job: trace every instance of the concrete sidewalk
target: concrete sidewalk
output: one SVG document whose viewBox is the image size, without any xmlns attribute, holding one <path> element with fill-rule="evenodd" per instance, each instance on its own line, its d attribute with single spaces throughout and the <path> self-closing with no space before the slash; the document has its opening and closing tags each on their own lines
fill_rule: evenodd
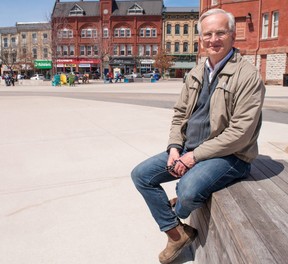
<svg viewBox="0 0 288 264">
<path fill-rule="evenodd" d="M 158 255 L 166 243 L 166 235 L 160 233 L 143 200 L 135 189 L 130 179 L 130 173 L 133 167 L 141 161 L 165 149 L 169 132 L 172 110 L 124 104 L 55 97 L 0 96 L 0 118 L 1 122 L 0 139 L 0 172 L 1 176 L 0 199 L 1 216 L 0 225 L 0 248 L 1 264 L 94 264 L 134 263 L 149 264 L 158 263 Z M 288 159 L 287 149 L 288 145 L 288 124 L 264 122 L 259 142 L 261 154 L 277 159 Z M 84 92 L 101 91 L 120 92 L 179 93 L 182 84 L 177 82 L 160 82 L 147 88 L 147 84 L 129 84 L 105 85 L 101 83 L 73 88 Z M 280 102 L 287 105 L 288 87 L 267 87 L 267 102 Z M 71 92 L 70 87 L 16 87 L 1 87 L 0 91 L 42 91 L 50 89 Z M 191 253 L 188 249 L 175 263 L 191 263 Z M 173 198 L 175 183 L 165 185 L 169 195 Z"/>
</svg>

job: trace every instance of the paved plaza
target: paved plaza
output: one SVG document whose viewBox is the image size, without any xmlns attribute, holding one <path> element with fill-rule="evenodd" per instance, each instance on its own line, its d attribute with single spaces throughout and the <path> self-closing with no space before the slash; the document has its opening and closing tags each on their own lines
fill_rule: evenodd
<svg viewBox="0 0 288 264">
<path fill-rule="evenodd" d="M 89 93 L 96 97 L 98 93 L 117 93 L 141 95 L 146 94 L 156 94 L 163 95 L 163 102 L 167 94 L 176 95 L 181 91 L 182 81 L 160 81 L 156 83 L 135 83 L 105 84 L 98 81 L 85 85 L 79 85 L 75 87 L 52 87 L 48 82 L 42 86 L 19 85 L 12 87 L 0 86 L 0 173 L 1 177 L 0 198 L 1 215 L 0 222 L 0 262 L 4 264 L 99 264 L 154 264 L 158 263 L 158 254 L 166 245 L 166 235 L 159 231 L 142 198 L 135 189 L 130 179 L 130 173 L 134 166 L 144 159 L 166 149 L 172 109 L 107 101 L 89 100 Z M 288 161 L 288 120 L 278 120 L 264 121 L 259 141 L 260 154 L 269 156 L 273 159 Z M 267 86 L 265 107 L 288 113 L 288 87 L 276 86 Z M 191 263 L 191 253 L 188 248 L 174 263 Z M 88 95 L 83 99 L 56 96 L 59 92 L 68 94 L 79 92 Z M 175 183 L 165 184 L 169 196 L 173 197 Z"/>
</svg>

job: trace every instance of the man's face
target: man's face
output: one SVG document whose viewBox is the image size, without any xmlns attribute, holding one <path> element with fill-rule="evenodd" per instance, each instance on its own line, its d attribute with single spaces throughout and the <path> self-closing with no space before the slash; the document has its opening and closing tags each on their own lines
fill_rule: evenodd
<svg viewBox="0 0 288 264">
<path fill-rule="evenodd" d="M 233 46 L 236 34 L 229 31 L 228 20 L 227 16 L 224 14 L 214 14 L 216 15 L 211 15 L 207 17 L 203 20 L 201 25 L 202 27 L 201 44 L 202 48 L 206 51 L 209 58 L 213 66 L 224 58 L 229 52 Z"/>
</svg>

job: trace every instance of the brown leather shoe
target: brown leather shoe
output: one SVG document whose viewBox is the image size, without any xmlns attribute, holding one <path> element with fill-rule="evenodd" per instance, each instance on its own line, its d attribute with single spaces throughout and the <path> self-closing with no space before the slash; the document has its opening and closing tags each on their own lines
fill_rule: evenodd
<svg viewBox="0 0 288 264">
<path fill-rule="evenodd" d="M 168 235 L 168 241 L 166 247 L 159 255 L 159 259 L 160 263 L 165 264 L 171 263 L 181 252 L 185 246 L 186 246 L 193 242 L 197 235 L 197 230 L 190 226 L 185 224 L 180 223 L 176 228 L 180 235 L 180 239 L 176 241 L 172 240 Z"/>
</svg>

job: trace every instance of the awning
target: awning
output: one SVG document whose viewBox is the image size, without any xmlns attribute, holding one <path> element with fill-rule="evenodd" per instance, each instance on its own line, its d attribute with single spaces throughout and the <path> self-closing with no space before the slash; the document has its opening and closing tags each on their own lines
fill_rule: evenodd
<svg viewBox="0 0 288 264">
<path fill-rule="evenodd" d="M 183 62 L 177 61 L 173 63 L 175 64 L 170 67 L 172 69 L 191 69 L 196 66 L 196 62 Z"/>
</svg>

